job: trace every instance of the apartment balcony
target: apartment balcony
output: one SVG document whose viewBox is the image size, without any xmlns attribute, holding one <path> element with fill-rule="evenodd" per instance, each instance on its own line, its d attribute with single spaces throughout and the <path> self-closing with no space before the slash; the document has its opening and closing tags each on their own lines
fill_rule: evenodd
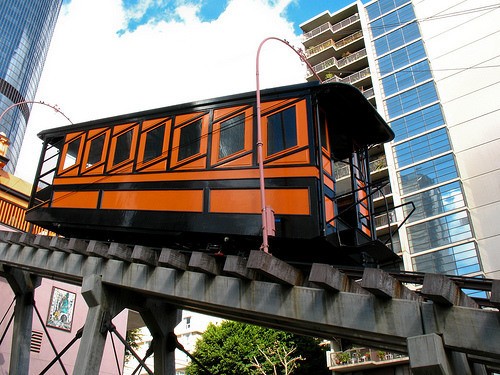
<svg viewBox="0 0 500 375">
<path fill-rule="evenodd" d="M 339 22 L 332 25 L 329 21 L 312 30 L 303 34 L 301 38 L 304 45 L 307 49 L 310 46 L 319 44 L 329 39 L 334 37 L 337 32 L 341 31 L 345 32 L 353 25 L 359 23 L 359 15 L 357 13 Z"/>
<path fill-rule="evenodd" d="M 371 75 L 369 67 L 361 70 L 348 76 L 343 78 L 333 74 L 333 77 L 327 79 L 322 83 L 336 82 L 340 82 L 350 84 L 361 88 L 364 86 L 371 86 Z"/>
<path fill-rule="evenodd" d="M 381 175 L 385 172 L 388 176 L 387 169 L 387 161 L 384 154 L 381 156 L 374 159 L 369 162 L 369 169 L 371 176 L 372 181 L 376 181 L 384 179 Z M 339 162 L 334 164 L 334 174 L 337 181 L 344 178 L 350 176 L 350 167 L 348 164 Z"/>
<path fill-rule="evenodd" d="M 353 53 L 346 53 L 343 58 L 339 59 L 332 57 L 325 60 L 320 63 L 313 66 L 313 71 L 319 74 L 328 70 L 328 74 L 340 74 L 342 69 L 349 66 L 349 70 L 355 71 L 360 69 L 367 65 L 366 59 L 367 53 L 365 47 Z M 308 69 L 306 76 L 306 80 L 307 79 L 313 76 L 313 73 Z M 308 61 L 311 63 L 311 60 Z"/>
<path fill-rule="evenodd" d="M 349 50 L 358 50 L 364 47 L 363 32 L 360 30 L 348 36 L 336 41 L 332 38 L 326 40 L 305 50 L 305 54 L 309 62 L 314 65 L 327 58 L 332 56 L 339 58 L 345 51 L 346 47 L 350 47 Z"/>
<path fill-rule="evenodd" d="M 362 92 L 365 97 L 365 98 L 370 99 L 374 98 L 375 94 L 374 93 L 374 89 L 372 88 L 368 88 L 370 89 L 362 90 Z"/>
<path fill-rule="evenodd" d="M 327 361 L 328 368 L 336 373 L 356 372 L 366 370 L 390 366 L 396 366 L 407 365 L 409 362 L 409 357 L 402 354 L 394 353 L 366 348 L 356 348 L 341 352 L 329 352 L 329 357 Z"/>
</svg>

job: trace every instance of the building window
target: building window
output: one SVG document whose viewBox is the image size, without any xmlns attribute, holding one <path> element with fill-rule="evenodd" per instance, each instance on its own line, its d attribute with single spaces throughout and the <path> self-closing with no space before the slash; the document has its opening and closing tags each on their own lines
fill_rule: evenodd
<svg viewBox="0 0 500 375">
<path fill-rule="evenodd" d="M 394 147 L 397 164 L 400 168 L 449 151 L 451 147 L 446 129 L 442 128 L 438 130 L 421 136 L 400 144 Z"/>
<path fill-rule="evenodd" d="M 202 120 L 200 119 L 183 127 L 180 132 L 180 137 L 178 157 L 178 161 L 181 161 L 199 153 L 200 152 Z"/>
<path fill-rule="evenodd" d="M 465 207 L 465 202 L 460 182 L 456 181 L 451 183 L 444 185 L 413 195 L 407 197 L 403 199 L 403 203 L 413 202 L 415 206 L 415 210 L 408 220 L 410 222 L 426 219 L 443 213 L 455 210 L 460 208 Z M 407 205 L 403 207 L 405 216 L 409 214 L 411 207 Z"/>
<path fill-rule="evenodd" d="M 297 145 L 297 134 L 296 111 L 295 105 L 277 113 L 271 115 L 267 117 L 267 155 L 269 156 L 289 148 Z"/>
<path fill-rule="evenodd" d="M 91 140 L 89 153 L 88 155 L 86 164 L 87 168 L 95 164 L 100 162 L 103 158 L 103 152 L 105 140 L 105 134 L 103 134 Z"/>
<path fill-rule="evenodd" d="M 374 19 L 400 6 L 404 4 L 409 2 L 409 0 L 381 0 L 370 4 L 367 8 L 368 13 L 370 19 Z"/>
<path fill-rule="evenodd" d="M 63 168 L 65 169 L 70 167 L 76 164 L 76 162 L 81 143 L 81 136 L 76 139 L 71 141 L 68 145 L 64 160 L 64 164 Z"/>
<path fill-rule="evenodd" d="M 386 100 L 387 111 L 389 118 L 397 117 L 406 113 L 424 106 L 438 100 L 438 98 L 434 82 L 429 82 L 399 94 Z"/>
<path fill-rule="evenodd" d="M 244 150 L 245 120 L 245 114 L 243 113 L 238 115 L 220 123 L 220 134 L 219 151 L 218 158 L 222 159 L 238 152 Z"/>
<path fill-rule="evenodd" d="M 401 8 L 378 19 L 370 24 L 371 31 L 374 38 L 386 33 L 416 18 L 411 4 L 408 5 Z"/>
<path fill-rule="evenodd" d="M 374 43 L 376 51 L 379 56 L 413 41 L 420 38 L 420 34 L 417 23 L 411 23 L 386 35 L 375 40 Z"/>
<path fill-rule="evenodd" d="M 423 41 L 419 40 L 409 45 L 408 45 L 380 58 L 378 61 L 380 73 L 383 76 L 410 64 L 420 60 L 426 57 L 426 53 L 422 42 Z"/>
<path fill-rule="evenodd" d="M 130 158 L 132 138 L 133 138 L 133 132 L 134 131 L 130 130 L 118 136 L 116 140 L 115 150 L 113 160 L 113 165 L 116 165 Z"/>
<path fill-rule="evenodd" d="M 398 179 L 399 179 L 400 188 L 403 194 L 408 194 L 415 191 L 424 189 L 428 187 L 452 180 L 458 177 L 456 165 L 452 154 L 448 154 L 441 157 L 416 165 L 400 171 Z"/>
<path fill-rule="evenodd" d="M 390 125 L 396 135 L 394 142 L 397 142 L 406 138 L 411 137 L 442 125 L 444 124 L 444 120 L 441 109 L 440 104 L 436 104 L 395 120 L 390 123 Z"/>
<path fill-rule="evenodd" d="M 185 327 L 186 329 L 190 329 L 191 327 L 191 317 L 186 317 L 185 320 Z"/>
<path fill-rule="evenodd" d="M 428 250 L 433 248 L 447 245 L 472 238 L 472 232 L 468 216 L 466 210 L 453 214 L 441 217 L 408 227 L 407 230 L 411 253 L 417 253 Z"/>
<path fill-rule="evenodd" d="M 162 125 L 155 128 L 147 132 L 145 142 L 143 162 L 147 162 L 156 158 L 162 155 L 163 151 L 163 147 L 165 134 L 166 125 L 162 123 Z"/>
<path fill-rule="evenodd" d="M 432 78 L 429 64 L 427 60 L 424 60 L 414 65 L 399 71 L 382 79 L 383 88 L 386 96 L 389 96 L 403 90 L 416 85 Z"/>
<path fill-rule="evenodd" d="M 451 247 L 423 255 L 417 256 L 412 258 L 412 262 L 414 270 L 419 272 L 449 274 L 450 275 L 465 275 L 481 271 L 480 270 L 479 259 L 478 260 L 476 245 L 472 242 L 471 242 L 460 245 Z"/>
</svg>

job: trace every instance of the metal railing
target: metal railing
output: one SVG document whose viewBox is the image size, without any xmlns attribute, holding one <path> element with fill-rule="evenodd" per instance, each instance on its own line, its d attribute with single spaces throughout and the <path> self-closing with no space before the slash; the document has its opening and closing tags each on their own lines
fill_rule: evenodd
<svg viewBox="0 0 500 375">
<path fill-rule="evenodd" d="M 0 198 L 0 223 L 21 231 L 27 232 L 30 230 L 30 226 L 32 226 L 32 233 L 37 234 L 41 233 L 48 234 L 48 232 L 42 228 L 36 225 L 33 225 L 25 220 L 26 208 L 20 205 L 16 204 L 4 199 Z"/>
<path fill-rule="evenodd" d="M 325 23 L 314 29 L 306 33 L 302 34 L 301 38 L 303 43 L 304 42 L 328 30 L 330 30 L 334 33 L 358 21 L 359 19 L 359 14 L 357 13 L 348 18 L 341 21 L 333 25 L 329 22 Z"/>
<path fill-rule="evenodd" d="M 385 157 L 386 156 L 382 156 L 369 162 L 369 169 L 370 173 L 372 173 L 376 172 L 385 168 L 387 168 L 387 161 Z"/>
<path fill-rule="evenodd" d="M 370 76 L 370 72 L 369 67 L 355 73 L 344 78 L 341 78 L 337 76 L 324 80 L 323 83 L 336 82 L 340 82 L 352 84 L 355 82 L 360 80 L 368 76 Z"/>
<path fill-rule="evenodd" d="M 392 193 L 391 185 L 389 184 L 388 184 L 378 189 L 380 190 L 375 191 L 372 196 L 374 200 L 379 198 L 383 198 Z"/>
<path fill-rule="evenodd" d="M 332 368 L 344 366 L 348 366 L 357 367 L 353 365 L 362 364 L 366 366 L 370 363 L 377 363 L 397 360 L 404 361 L 410 360 L 408 356 L 402 354 L 367 348 L 356 348 L 340 352 L 329 352 L 330 356 L 329 367 Z"/>
<path fill-rule="evenodd" d="M 335 57 L 331 57 L 314 66 L 313 67 L 314 72 L 318 73 L 331 67 L 335 66 L 339 69 L 360 59 L 365 57 L 367 54 L 365 48 L 348 55 L 338 61 Z M 308 68 L 307 74 L 307 78 L 311 77 L 313 74 Z"/>
<path fill-rule="evenodd" d="M 376 227 L 377 228 L 384 227 L 390 224 L 396 223 L 397 221 L 396 213 L 394 211 L 390 211 L 388 212 L 374 217 L 375 228 Z"/>
</svg>

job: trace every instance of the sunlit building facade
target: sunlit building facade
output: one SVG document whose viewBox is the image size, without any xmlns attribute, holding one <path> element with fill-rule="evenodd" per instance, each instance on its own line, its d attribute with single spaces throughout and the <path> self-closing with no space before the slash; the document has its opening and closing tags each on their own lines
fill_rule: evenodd
<svg viewBox="0 0 500 375">
<path fill-rule="evenodd" d="M 500 208 L 500 103 L 497 99 L 500 95 L 500 57 L 494 47 L 500 45 L 500 25 L 496 21 L 500 15 L 500 7 L 483 1 L 423 0 L 375 0 L 367 3 L 356 2 L 332 14 L 326 11 L 301 24 L 303 42 L 308 60 L 323 80 L 347 82 L 358 87 L 385 118 L 396 134 L 394 141 L 382 148 L 370 150 L 372 161 L 371 175 L 374 186 L 381 187 L 375 196 L 375 208 L 390 205 L 391 215 L 382 215 L 377 231 L 381 238 L 387 238 L 389 231 L 403 225 L 393 237 L 393 249 L 403 256 L 405 268 L 416 271 L 500 278 L 500 255 L 495 246 L 500 238 L 500 228 L 497 224 L 496 213 Z M 337 170 L 338 187 L 348 178 L 341 164 Z M 315 77 L 309 72 L 308 80 Z"/>
<path fill-rule="evenodd" d="M 49 46 L 63 0 L 33 0 L 27 1 L 15 0 L 0 2 L 0 113 L 4 112 L 8 107 L 16 103 L 21 103 L 34 100 Z M 6 167 L 7 172 L 13 173 L 16 166 L 30 113 L 32 104 L 24 103 L 13 108 L 5 113 L 0 122 L 0 132 L 5 133 L 10 142 L 8 157 L 11 161 Z"/>
</svg>

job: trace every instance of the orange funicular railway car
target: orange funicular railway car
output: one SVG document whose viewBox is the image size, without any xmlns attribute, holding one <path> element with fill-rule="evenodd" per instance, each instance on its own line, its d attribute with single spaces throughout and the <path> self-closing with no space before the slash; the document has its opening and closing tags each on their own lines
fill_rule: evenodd
<svg viewBox="0 0 500 375">
<path fill-rule="evenodd" d="M 28 213 L 27 220 L 64 236 L 197 251 L 204 250 L 227 254 L 241 254 L 260 247 L 262 230 L 257 149 L 256 93 L 241 94 L 108 118 L 44 131 L 39 134 L 44 143 Z M 391 250 L 381 251 L 375 238 L 372 219 L 367 147 L 392 140 L 393 133 L 377 112 L 355 87 L 339 83 L 324 84 L 306 83 L 261 91 L 261 114 L 266 202 L 274 211 L 276 234 L 270 240 L 270 252 L 284 260 L 307 262 L 322 261 L 338 264 L 352 264 L 368 253 L 379 260 L 390 258 Z M 353 192 L 343 196 L 341 208 L 335 193 L 334 160 L 350 160 Z"/>
</svg>

